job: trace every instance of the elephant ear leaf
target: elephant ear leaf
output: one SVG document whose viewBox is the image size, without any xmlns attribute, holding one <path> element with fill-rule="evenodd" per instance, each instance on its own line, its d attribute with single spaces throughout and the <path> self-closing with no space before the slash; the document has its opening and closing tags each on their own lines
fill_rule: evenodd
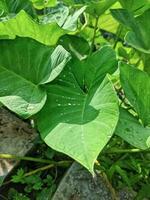
<svg viewBox="0 0 150 200">
<path fill-rule="evenodd" d="M 110 70 L 106 71 L 100 70 L 100 68 L 109 67 L 104 65 L 99 65 L 98 69 L 93 59 L 92 61 L 93 63 L 92 67 L 96 68 L 95 69 L 93 78 L 90 82 L 90 86 L 89 90 L 85 92 L 81 87 L 75 73 L 74 67 L 71 62 L 67 65 L 61 74 L 50 84 L 46 85 L 47 96 L 47 100 L 45 105 L 41 111 L 37 115 L 36 119 L 39 130 L 44 141 L 52 148 L 56 150 L 64 153 L 68 155 L 80 163 L 88 169 L 92 174 L 95 160 L 103 148 L 107 143 L 113 134 L 115 128 L 118 120 L 118 104 L 116 95 L 112 85 L 106 74 Z M 115 58 L 114 51 L 109 47 L 100 50 L 103 51 L 99 55 L 99 62 L 103 64 L 102 60 L 109 59 L 110 53 L 114 60 Z M 105 73 L 106 78 L 102 79 L 97 78 L 105 75 L 100 73 Z M 110 65 L 112 68 L 115 63 L 113 64 L 110 59 Z M 77 64 L 76 67 L 79 71 L 81 69 Z M 91 67 L 91 62 L 89 66 Z M 91 73 L 89 69 L 89 73 Z"/>
<path fill-rule="evenodd" d="M 39 43 L 34 40 L 27 38 L 17 38 L 14 40 L 1 40 L 0 43 L 0 102 L 14 112 L 18 114 L 24 118 L 27 118 L 36 113 L 42 108 L 45 103 L 46 99 L 46 93 L 45 89 L 40 85 L 45 82 L 49 82 L 55 78 L 61 71 L 65 65 L 67 61 L 70 56 L 68 52 L 59 46 L 54 50 L 53 48 L 45 46 Z"/>
<path fill-rule="evenodd" d="M 136 68 L 125 63 L 120 62 L 120 74 L 121 84 L 124 90 L 126 96 L 132 105 L 135 109 L 139 116 L 139 117 L 142 121 L 144 126 L 146 126 L 150 124 L 150 98 L 148 98 L 148 97 L 150 93 L 150 77 L 147 73 Z"/>
</svg>

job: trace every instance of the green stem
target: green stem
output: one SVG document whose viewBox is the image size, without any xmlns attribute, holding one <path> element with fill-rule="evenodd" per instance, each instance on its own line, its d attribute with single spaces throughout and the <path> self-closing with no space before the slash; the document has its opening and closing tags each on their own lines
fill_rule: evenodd
<svg viewBox="0 0 150 200">
<path fill-rule="evenodd" d="M 9 154 L 0 154 L 0 159 L 9 159 L 20 160 L 24 160 L 33 162 L 37 162 L 51 164 L 57 164 L 57 162 L 44 159 L 31 157 L 24 156 L 20 156 Z"/>
<path fill-rule="evenodd" d="M 113 149 L 109 151 L 104 152 L 109 154 L 116 153 L 133 153 L 146 152 L 150 152 L 150 149 L 146 150 L 136 149 L 114 149 L 113 151 Z"/>
<path fill-rule="evenodd" d="M 94 47 L 96 34 L 98 24 L 99 18 L 100 17 L 96 17 L 95 21 L 96 19 L 95 23 L 93 36 L 92 40 L 91 47 L 89 54 L 90 56 L 92 54 Z"/>
<path fill-rule="evenodd" d="M 113 48 L 115 49 L 117 45 L 119 37 L 120 37 L 122 30 L 122 26 L 120 24 L 116 33 L 116 36 Z"/>
</svg>

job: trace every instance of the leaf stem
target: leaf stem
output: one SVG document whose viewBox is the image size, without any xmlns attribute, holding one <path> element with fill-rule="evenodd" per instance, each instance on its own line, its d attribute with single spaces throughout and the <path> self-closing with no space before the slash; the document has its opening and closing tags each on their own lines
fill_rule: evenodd
<svg viewBox="0 0 150 200">
<path fill-rule="evenodd" d="M 37 162 L 51 164 L 57 165 L 57 162 L 45 159 L 31 157 L 25 156 L 19 156 L 11 154 L 0 154 L 0 159 L 9 159 L 20 160 L 24 160 L 33 162 Z"/>
<path fill-rule="evenodd" d="M 89 55 L 91 55 L 93 51 L 95 42 L 96 33 L 99 19 L 99 16 L 98 16 L 94 19 L 96 20 L 95 23 L 93 36 L 90 50 Z"/>
<path fill-rule="evenodd" d="M 104 152 L 108 154 L 117 153 L 135 153 L 146 152 L 150 152 L 150 149 L 145 150 L 139 149 L 114 149 Z"/>
</svg>

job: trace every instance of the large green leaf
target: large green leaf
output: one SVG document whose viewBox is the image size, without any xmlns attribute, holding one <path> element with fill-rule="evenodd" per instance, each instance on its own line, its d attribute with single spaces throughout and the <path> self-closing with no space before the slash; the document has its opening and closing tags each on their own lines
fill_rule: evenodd
<svg viewBox="0 0 150 200">
<path fill-rule="evenodd" d="M 51 81 L 55 79 L 57 75 L 61 72 L 64 66 L 68 60 L 69 54 L 59 45 L 54 51 L 53 48 L 47 47 L 31 39 L 27 38 L 18 38 L 14 40 L 1 40 L 0 43 L 0 101 L 7 107 L 21 116 L 26 118 L 38 112 L 43 106 L 46 100 L 46 93 L 44 88 L 40 85 Z"/>
<path fill-rule="evenodd" d="M 97 65 L 92 59 L 92 67 L 96 69 L 91 73 L 90 70 L 86 73 L 93 75 L 93 80 L 90 79 L 88 86 L 90 85 L 89 90 L 85 93 L 81 88 L 76 78 L 77 74 L 74 73 L 73 67 L 75 67 L 80 71 L 80 66 L 72 66 L 70 62 L 59 77 L 51 84 L 48 84 L 46 88 L 48 96 L 47 102 L 44 107 L 40 112 L 37 117 L 37 122 L 39 130 L 44 141 L 51 147 L 56 150 L 64 153 L 68 155 L 86 167 L 89 171 L 93 173 L 93 169 L 94 163 L 98 155 L 103 148 L 107 143 L 111 137 L 114 131 L 118 118 L 118 105 L 117 98 L 115 92 L 111 83 L 107 77 L 103 81 L 98 77 L 101 76 L 101 68 L 107 67 L 107 65 Z M 110 47 L 105 47 L 101 49 L 101 54 L 99 54 L 99 62 L 103 64 L 107 58 L 108 60 L 111 52 L 113 56 L 114 54 Z M 111 56 L 109 66 L 114 66 L 111 63 Z M 91 63 L 89 63 L 89 68 L 91 68 Z M 105 74 L 109 72 L 109 69 Z"/>
<path fill-rule="evenodd" d="M 133 105 L 137 112 L 140 118 L 145 126 L 149 124 L 150 124 L 150 97 L 149 99 L 150 93 L 150 77 L 147 73 L 140 70 L 136 68 L 124 63 L 120 63 L 120 68 L 121 84 L 125 92 L 125 94 L 128 99 L 132 105 Z"/>
<path fill-rule="evenodd" d="M 106 75 L 108 73 L 112 74 L 117 68 L 118 64 L 117 64 L 115 52 L 112 50 L 110 46 L 105 46 L 92 54 L 92 55 L 85 59 L 81 61 L 77 59 L 75 59 L 71 60 L 71 64 L 73 67 L 72 69 L 77 80 L 80 86 L 83 90 L 89 90 L 91 86 L 92 83 L 93 85 L 93 80 L 95 80 L 98 82 L 102 82 L 102 81 Z M 96 73 L 97 71 L 97 75 L 96 77 Z"/>
<path fill-rule="evenodd" d="M 34 39 L 44 44 L 49 45 L 55 45 L 60 36 L 64 35 L 67 31 L 58 26 L 58 24 L 56 23 L 44 24 L 46 25 L 39 24 L 33 20 L 32 19 L 26 12 L 22 10 L 20 13 L 19 13 L 13 18 L 6 21 L 0 22 L 0 36 L 6 36 L 10 39 L 14 39 L 16 36 L 25 37 L 29 37 Z"/>
<path fill-rule="evenodd" d="M 149 38 L 150 32 L 149 20 L 150 16 L 150 9 L 146 10 L 143 14 L 135 18 L 134 18 L 133 14 L 124 9 L 113 9 L 115 10 L 111 10 L 113 16 L 120 22 L 131 29 L 131 31 L 129 31 L 125 37 L 126 42 L 133 47 L 142 52 L 150 54 L 150 36 Z"/>
<path fill-rule="evenodd" d="M 124 109 L 120 109 L 120 115 L 119 120 L 115 133 L 119 136 L 121 137 L 130 144 L 136 147 L 137 148 L 145 150 L 146 149 L 150 148 L 150 128 L 146 128 L 142 126 L 136 118 L 127 111 Z"/>
</svg>

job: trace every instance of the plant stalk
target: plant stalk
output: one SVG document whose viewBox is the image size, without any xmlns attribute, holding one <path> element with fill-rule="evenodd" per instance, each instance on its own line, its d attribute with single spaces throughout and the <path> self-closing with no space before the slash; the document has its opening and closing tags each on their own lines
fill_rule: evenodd
<svg viewBox="0 0 150 200">
<path fill-rule="evenodd" d="M 91 55 L 94 49 L 95 40 L 97 28 L 98 26 L 99 17 L 96 17 L 95 21 L 96 19 L 95 23 L 93 36 L 90 50 L 89 55 Z"/>
<path fill-rule="evenodd" d="M 9 159 L 20 160 L 24 160 L 28 161 L 37 162 L 51 164 L 56 163 L 54 162 L 49 160 L 38 158 L 31 157 L 25 156 L 19 156 L 11 154 L 0 154 L 0 159 Z"/>
<path fill-rule="evenodd" d="M 146 150 L 138 149 L 114 149 L 113 151 L 113 149 L 109 151 L 104 152 L 108 154 L 117 153 L 135 153 L 146 152 L 150 152 L 150 149 Z"/>
<path fill-rule="evenodd" d="M 19 156 L 11 154 L 0 154 L 0 159 L 9 159 L 20 160 L 24 160 L 34 162 L 44 163 L 57 165 L 58 167 L 58 163 L 65 162 L 70 162 L 70 163 L 73 161 L 61 161 L 57 162 L 45 159 L 31 157 L 23 156 Z"/>
</svg>

